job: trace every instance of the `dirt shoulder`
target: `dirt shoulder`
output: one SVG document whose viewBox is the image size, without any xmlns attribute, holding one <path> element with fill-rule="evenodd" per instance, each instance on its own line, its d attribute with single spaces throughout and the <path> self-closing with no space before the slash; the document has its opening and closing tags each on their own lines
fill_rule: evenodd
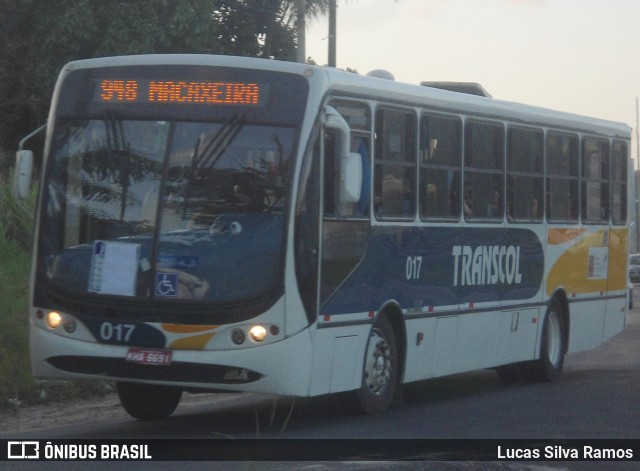
<svg viewBox="0 0 640 471">
<path fill-rule="evenodd" d="M 15 410 L 5 409 L 0 410 L 0 434 L 4 435 L 19 434 L 33 431 L 44 430 L 77 424 L 112 419 L 125 418 L 129 417 L 122 407 L 116 393 L 109 393 L 104 396 L 24 407 Z M 179 408 L 192 407 L 205 404 L 209 404 L 239 396 L 236 394 L 192 394 L 184 393 Z"/>
</svg>

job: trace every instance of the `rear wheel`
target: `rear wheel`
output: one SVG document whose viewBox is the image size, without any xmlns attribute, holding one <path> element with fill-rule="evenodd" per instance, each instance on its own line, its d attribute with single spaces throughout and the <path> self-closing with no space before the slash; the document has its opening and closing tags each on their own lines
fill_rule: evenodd
<svg viewBox="0 0 640 471">
<path fill-rule="evenodd" d="M 515 363 L 513 364 L 506 365 L 496 368 L 495 370 L 500 381 L 505 384 L 522 382 L 524 378 L 523 377 L 523 365 L 520 363 Z"/>
<path fill-rule="evenodd" d="M 559 302 L 554 299 L 549 306 L 544 321 L 540 346 L 540 358 L 534 361 L 510 364 L 495 368 L 499 378 L 503 383 L 514 383 L 534 381 L 554 381 L 561 375 L 563 367 L 566 348 L 566 331 L 565 314 Z"/>
<path fill-rule="evenodd" d="M 380 413 L 387 409 L 391 402 L 396 390 L 398 374 L 398 357 L 396 340 L 393 329 L 386 315 L 381 315 L 372 328 L 368 342 L 365 355 L 362 385 L 357 392 L 358 405 L 363 412 L 370 414 Z"/>
<path fill-rule="evenodd" d="M 182 390 L 177 388 L 166 386 L 122 382 L 117 382 L 116 385 L 117 392 L 123 407 L 128 414 L 137 419 L 144 420 L 161 420 L 167 418 L 174 412 L 178 405 L 182 394 Z"/>
<path fill-rule="evenodd" d="M 544 322 L 540 348 L 540 358 L 531 364 L 531 376 L 533 380 L 540 381 L 554 381 L 561 375 L 563 367 L 566 349 L 565 340 L 565 324 L 564 311 L 558 302 L 554 299 L 549 306 Z"/>
</svg>

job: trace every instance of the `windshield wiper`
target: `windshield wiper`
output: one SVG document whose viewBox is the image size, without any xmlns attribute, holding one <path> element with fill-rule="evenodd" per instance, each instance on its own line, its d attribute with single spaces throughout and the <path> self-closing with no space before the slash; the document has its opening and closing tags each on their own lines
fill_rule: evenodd
<svg viewBox="0 0 640 471">
<path fill-rule="evenodd" d="M 122 190 L 120 209 L 120 221 L 123 221 L 127 206 L 127 198 L 129 186 L 130 163 L 128 157 L 129 151 L 128 146 L 125 141 L 123 125 L 122 120 L 116 117 L 112 112 L 106 111 L 104 120 L 107 131 L 107 137 L 106 144 L 109 160 L 114 159 L 117 163 L 122 163 L 121 160 L 125 161 L 120 170 L 119 178 Z M 123 159 L 120 157 L 126 157 Z"/>
<path fill-rule="evenodd" d="M 199 149 L 202 142 L 201 138 L 198 138 L 195 145 L 190 170 L 186 178 L 188 183 L 185 190 L 183 206 L 183 218 L 189 205 L 190 190 L 199 179 L 204 178 L 195 171 L 214 167 L 223 155 L 240 131 L 244 126 L 244 115 L 236 114 L 229 117 L 222 125 L 205 147 L 199 153 Z"/>
<path fill-rule="evenodd" d="M 201 155 L 194 154 L 192 168 L 206 168 L 213 167 L 221 157 L 240 131 L 244 125 L 244 116 L 236 114 L 223 123 L 220 130 L 214 136 L 203 150 Z M 196 153 L 200 143 L 200 139 L 197 140 L 195 151 Z"/>
</svg>

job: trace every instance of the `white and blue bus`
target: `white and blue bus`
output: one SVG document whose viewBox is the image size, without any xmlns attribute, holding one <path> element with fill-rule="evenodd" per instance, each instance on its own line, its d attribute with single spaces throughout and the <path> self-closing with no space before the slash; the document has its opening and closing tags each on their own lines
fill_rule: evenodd
<svg viewBox="0 0 640 471">
<path fill-rule="evenodd" d="M 247 58 L 195 55 L 145 55 L 76 61 L 64 66 L 55 89 L 48 124 L 38 207 L 29 314 L 32 368 L 36 377 L 113 379 L 125 410 L 138 419 L 158 419 L 173 413 L 184 391 L 242 391 L 306 397 L 345 392 L 367 414 L 384 411 L 401 384 L 478 369 L 495 369 L 502 380 L 554 380 L 562 371 L 565 354 L 596 347 L 623 329 L 626 321 L 630 147 L 629 126 L 461 93 L 299 64 Z"/>
</svg>

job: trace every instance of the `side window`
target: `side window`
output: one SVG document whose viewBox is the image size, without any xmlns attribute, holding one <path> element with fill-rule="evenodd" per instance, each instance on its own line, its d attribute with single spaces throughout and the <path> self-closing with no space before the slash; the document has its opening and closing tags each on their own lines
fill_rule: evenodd
<svg viewBox="0 0 640 471">
<path fill-rule="evenodd" d="M 369 211 L 371 188 L 371 131 L 371 114 L 367 103 L 340 99 L 333 99 L 330 103 L 342 116 L 347 122 L 351 129 L 351 136 L 350 151 L 360 154 L 362 161 L 363 179 L 359 202 L 339 205 L 337 197 L 339 170 L 335 155 L 336 136 L 330 133 L 325 133 L 325 172 L 324 179 L 325 183 L 324 214 L 329 217 L 352 218 L 364 218 L 369 216 Z"/>
<path fill-rule="evenodd" d="M 541 221 L 543 213 L 543 135 L 541 130 L 510 128 L 508 134 L 507 175 L 507 217 L 509 221 Z"/>
<path fill-rule="evenodd" d="M 381 219 L 414 218 L 415 211 L 416 191 L 416 117 L 414 113 L 409 111 L 382 108 L 377 111 L 376 118 L 375 145 L 374 202 L 376 217 Z"/>
<path fill-rule="evenodd" d="M 614 224 L 625 224 L 627 217 L 627 184 L 628 152 L 626 142 L 620 141 L 614 141 L 612 149 L 612 164 L 611 187 L 612 198 L 611 207 L 612 219 Z"/>
<path fill-rule="evenodd" d="M 609 220 L 609 143 L 607 140 L 588 137 L 583 140 L 582 166 L 583 170 L 582 201 L 582 217 L 585 222 L 603 222 Z"/>
<path fill-rule="evenodd" d="M 579 170 L 578 149 L 578 140 L 576 136 L 550 132 L 547 134 L 546 147 L 547 181 L 547 199 L 546 203 L 547 213 L 547 218 L 550 222 L 577 221 L 579 204 L 578 193 Z"/>
<path fill-rule="evenodd" d="M 459 219 L 460 213 L 461 158 L 462 127 L 459 119 L 446 117 L 423 115 L 421 120 L 420 137 L 420 187 L 419 192 L 420 214 L 423 219 Z"/>
<path fill-rule="evenodd" d="M 465 169 L 463 195 L 463 209 L 466 219 L 480 219 L 497 220 L 502 218 L 504 213 L 503 181 L 504 137 L 504 129 L 501 124 L 497 124 L 473 121 L 468 121 L 465 127 Z"/>
</svg>

